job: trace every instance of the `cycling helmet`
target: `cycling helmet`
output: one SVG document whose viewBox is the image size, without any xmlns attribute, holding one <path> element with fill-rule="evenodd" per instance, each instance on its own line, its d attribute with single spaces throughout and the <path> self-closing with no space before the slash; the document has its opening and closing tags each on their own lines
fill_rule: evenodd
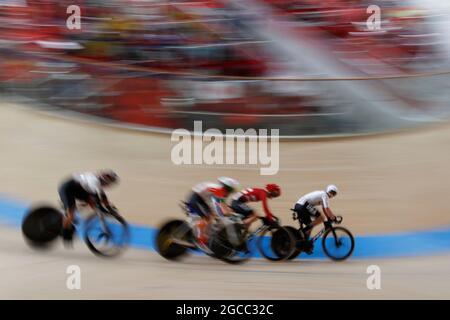
<svg viewBox="0 0 450 320">
<path fill-rule="evenodd" d="M 330 194 L 333 194 L 334 196 L 337 195 L 338 191 L 338 189 L 335 185 L 331 184 L 332 185 L 328 185 L 326 189 L 326 192 Z"/>
<path fill-rule="evenodd" d="M 267 184 L 266 187 L 267 192 L 268 192 L 273 196 L 279 196 L 281 194 L 281 190 L 279 186 L 276 184 L 270 183 L 272 184 Z"/>
<path fill-rule="evenodd" d="M 110 170 L 104 170 L 98 173 L 98 177 L 101 182 L 103 185 L 107 185 L 117 183 L 119 182 L 119 178 L 117 174 L 114 171 Z"/>
<path fill-rule="evenodd" d="M 236 191 L 239 186 L 239 182 L 236 180 L 232 178 L 226 177 L 222 177 L 218 178 L 219 183 L 224 186 L 227 191 L 230 192 Z"/>
</svg>

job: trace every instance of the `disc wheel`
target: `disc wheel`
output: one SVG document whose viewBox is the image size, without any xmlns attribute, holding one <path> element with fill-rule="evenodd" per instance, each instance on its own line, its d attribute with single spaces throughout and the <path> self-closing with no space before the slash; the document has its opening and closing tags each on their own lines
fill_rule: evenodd
<svg viewBox="0 0 450 320">
<path fill-rule="evenodd" d="M 291 226 L 283 226 L 288 230 L 289 230 L 294 237 L 296 245 L 295 244 L 293 253 L 288 257 L 288 260 L 292 260 L 296 258 L 300 255 L 302 251 L 300 247 L 298 246 L 297 245 L 303 238 L 301 231 Z"/>
<path fill-rule="evenodd" d="M 271 261 L 281 261 L 285 260 L 292 255 L 295 249 L 295 239 L 293 234 L 287 229 L 283 227 L 279 227 L 272 229 L 268 229 L 261 234 L 256 243 L 259 251 L 263 257 Z"/>
<path fill-rule="evenodd" d="M 33 247 L 39 249 L 39 248 L 43 249 L 49 247 L 57 237 L 61 234 L 63 217 L 62 213 L 54 208 L 49 206 L 43 206 L 32 209 L 26 214 L 21 227 L 23 236 L 28 244 Z"/>
<path fill-rule="evenodd" d="M 209 246 L 215 257 L 221 260 L 230 264 L 238 264 L 243 263 L 251 258 L 251 253 L 248 247 L 248 245 L 244 237 L 242 237 L 242 241 L 237 245 L 233 245 L 229 240 L 227 231 L 225 226 L 222 226 L 211 238 L 210 244 Z M 240 233 L 243 231 L 240 225 L 236 225 L 236 231 L 240 237 L 244 234 Z"/>
<path fill-rule="evenodd" d="M 180 220 L 171 220 L 162 226 L 159 230 L 156 236 L 155 243 L 156 241 L 156 248 L 159 254 L 166 259 L 171 260 L 176 260 L 184 256 L 187 252 L 188 248 L 184 246 L 173 241 L 174 239 L 178 239 L 184 241 L 192 241 L 192 231 L 188 224 L 184 221 Z"/>
</svg>

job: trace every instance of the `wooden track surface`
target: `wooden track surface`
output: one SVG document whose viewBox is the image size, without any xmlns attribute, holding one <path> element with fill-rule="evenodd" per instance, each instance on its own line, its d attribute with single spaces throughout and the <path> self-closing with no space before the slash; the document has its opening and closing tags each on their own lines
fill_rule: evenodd
<svg viewBox="0 0 450 320">
<path fill-rule="evenodd" d="M 138 133 L 50 117 L 17 105 L 1 104 L 0 109 L 0 193 L 30 202 L 45 200 L 57 203 L 56 187 L 61 178 L 74 171 L 102 168 L 115 168 L 124 180 L 118 189 L 111 191 L 111 198 L 131 222 L 157 226 L 162 220 L 180 215 L 177 203 L 194 183 L 224 175 L 235 176 L 246 186 L 261 185 L 272 180 L 283 186 L 283 195 L 269 204 L 285 222 L 290 220 L 288 210 L 301 194 L 333 182 L 341 188 L 341 195 L 332 202 L 335 211 L 345 216 L 345 225 L 358 234 L 395 232 L 432 228 L 450 222 L 450 216 L 446 210 L 450 172 L 447 168 L 450 158 L 450 125 L 413 132 L 375 137 L 316 142 L 281 142 L 280 172 L 273 177 L 260 176 L 257 167 L 237 167 L 175 166 L 170 159 L 171 142 L 168 136 Z M 0 228 L 0 298 L 113 299 L 277 299 L 352 298 L 356 299 L 431 298 L 450 298 L 450 290 L 446 282 L 450 261 L 448 256 L 382 260 L 353 260 L 342 263 L 327 261 L 297 261 L 286 263 L 270 263 L 259 259 L 240 266 L 232 266 L 204 257 L 191 257 L 180 263 L 168 262 L 150 251 L 129 250 L 123 257 L 113 261 L 102 260 L 92 255 L 81 242 L 76 242 L 74 251 L 67 251 L 59 247 L 47 253 L 33 251 L 25 245 L 18 230 Z M 66 288 L 66 267 L 73 264 L 80 265 L 82 272 L 82 291 L 71 291 Z M 380 265 L 382 272 L 382 290 L 369 291 L 366 286 L 366 268 L 372 264 Z"/>
<path fill-rule="evenodd" d="M 46 253 L 33 251 L 25 245 L 18 231 L 0 228 L 0 299 L 198 299 L 420 299 L 450 299 L 450 290 L 447 282 L 450 265 L 450 256 L 444 256 L 386 260 L 357 260 L 340 263 L 329 261 L 299 261 L 276 263 L 260 260 L 253 260 L 243 265 L 230 265 L 205 257 L 190 257 L 178 263 L 166 261 L 154 252 L 130 250 L 118 259 L 106 260 L 93 256 L 81 242 L 75 242 L 75 250 L 65 250 L 60 246 Z M 68 275 L 66 271 L 69 265 L 78 265 L 81 270 L 81 290 L 67 290 L 66 283 Z M 374 264 L 381 268 L 381 290 L 367 290 L 367 267 Z"/>
<path fill-rule="evenodd" d="M 332 208 L 345 217 L 345 224 L 357 234 L 378 233 L 426 229 L 450 223 L 450 215 L 447 210 L 450 152 L 450 125 L 397 134 L 350 139 L 309 142 L 280 142 L 280 170 L 276 176 L 260 176 L 257 166 L 236 166 L 174 165 L 170 158 L 171 149 L 174 145 L 166 135 L 141 133 L 111 128 L 99 125 L 61 119 L 37 113 L 31 109 L 6 103 L 0 105 L 0 192 L 31 202 L 40 201 L 50 201 L 57 204 L 57 187 L 62 178 L 75 171 L 114 167 L 123 179 L 119 187 L 111 191 L 111 198 L 131 222 L 149 225 L 157 225 L 166 218 L 181 216 L 178 201 L 185 198 L 192 185 L 198 182 L 212 180 L 219 176 L 225 175 L 238 178 L 244 186 L 256 186 L 275 181 L 282 186 L 283 193 L 281 197 L 270 202 L 271 209 L 287 223 L 290 221 L 289 209 L 302 194 L 325 186 L 329 183 L 336 183 L 341 191 L 340 196 L 332 200 Z"/>
</svg>

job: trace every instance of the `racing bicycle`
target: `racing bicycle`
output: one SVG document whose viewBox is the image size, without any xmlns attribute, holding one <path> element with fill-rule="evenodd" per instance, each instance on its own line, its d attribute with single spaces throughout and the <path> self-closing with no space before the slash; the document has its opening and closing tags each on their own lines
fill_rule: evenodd
<svg viewBox="0 0 450 320">
<path fill-rule="evenodd" d="M 327 221 L 323 223 L 324 227 L 311 238 L 307 240 L 305 230 L 306 224 L 302 221 L 297 212 L 293 209 L 290 210 L 294 212 L 292 216 L 294 221 L 297 220 L 299 224 L 299 229 L 291 226 L 285 226 L 294 236 L 296 239 L 296 247 L 293 253 L 288 258 L 289 260 L 294 259 L 304 252 L 312 253 L 312 245 L 320 238 L 322 238 L 322 248 L 325 255 L 335 261 L 343 261 L 350 257 L 354 250 L 355 242 L 353 235 L 349 230 L 341 226 L 334 226 L 342 224 L 343 216 L 337 216 L 335 221 Z"/>
<path fill-rule="evenodd" d="M 129 227 L 127 222 L 114 207 L 106 208 L 97 202 L 94 212 L 87 216 L 83 223 L 79 223 L 79 230 L 88 248 L 96 255 L 103 257 L 114 257 L 120 255 L 128 245 L 129 239 Z M 22 223 L 22 232 L 26 242 L 32 247 L 36 249 L 43 249 L 50 248 L 61 234 L 64 215 L 62 210 L 59 210 L 50 205 L 39 205 L 32 208 L 25 216 Z M 87 204 L 83 203 L 80 207 L 87 207 Z M 80 220 L 76 216 L 75 221 Z"/>
<path fill-rule="evenodd" d="M 232 264 L 241 263 L 252 257 L 250 245 L 251 241 L 256 239 L 257 248 L 264 257 L 272 261 L 279 261 L 287 258 L 295 251 L 295 238 L 288 230 L 282 227 L 276 222 L 272 222 L 265 218 L 260 218 L 261 224 L 254 232 L 247 232 L 242 221 L 243 217 L 238 214 L 234 214 L 222 217 L 216 222 L 210 225 L 209 235 L 209 241 L 206 248 L 198 243 L 195 236 L 196 223 L 200 218 L 190 206 L 188 203 L 183 202 L 181 206 L 184 212 L 187 216 L 187 220 L 171 220 L 167 222 L 159 229 L 155 240 L 157 250 L 161 256 L 169 260 L 177 260 L 188 253 L 189 249 L 200 251 L 210 256 Z"/>
</svg>

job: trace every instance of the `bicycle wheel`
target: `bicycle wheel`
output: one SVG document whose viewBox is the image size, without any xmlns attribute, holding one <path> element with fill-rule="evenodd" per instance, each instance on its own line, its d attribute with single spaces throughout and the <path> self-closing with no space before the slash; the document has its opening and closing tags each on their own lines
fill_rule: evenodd
<svg viewBox="0 0 450 320">
<path fill-rule="evenodd" d="M 45 206 L 41 207 L 35 208 L 28 212 L 23 220 L 21 228 L 22 229 L 22 233 L 27 243 L 34 248 L 41 249 L 47 248 L 61 233 L 63 217 L 62 213 L 54 208 L 49 206 Z"/>
<path fill-rule="evenodd" d="M 341 261 L 347 259 L 352 253 L 354 249 L 355 243 L 354 238 L 350 231 L 342 227 L 333 227 L 328 230 L 324 233 L 322 240 L 322 247 L 324 252 L 327 256 L 333 260 L 337 261 Z"/>
<path fill-rule="evenodd" d="M 96 255 L 103 257 L 115 257 L 122 253 L 129 243 L 129 228 L 127 222 L 119 215 L 104 215 L 105 230 L 103 227 L 99 215 L 95 213 L 89 216 L 85 222 L 84 236 L 84 240 L 89 249 Z"/>
<path fill-rule="evenodd" d="M 156 248 L 159 254 L 166 259 L 171 260 L 176 260 L 178 259 L 187 253 L 188 248 L 180 244 L 174 242 L 173 239 L 179 239 L 179 240 L 191 242 L 192 238 L 192 231 L 189 225 L 185 221 L 179 220 L 171 220 L 163 225 L 159 230 L 156 236 L 155 242 L 156 244 Z"/>
<path fill-rule="evenodd" d="M 281 261 L 286 259 L 292 255 L 295 249 L 295 240 L 293 234 L 287 229 L 283 227 L 279 227 L 272 229 L 267 229 L 259 236 L 256 244 L 259 251 L 263 257 L 271 261 Z"/>
<path fill-rule="evenodd" d="M 296 258 L 300 255 L 302 251 L 300 247 L 298 246 L 297 245 L 299 241 L 303 240 L 303 238 L 304 238 L 299 230 L 291 226 L 284 226 L 287 230 L 291 232 L 291 233 L 294 237 L 295 241 L 296 244 L 295 244 L 293 253 L 286 259 L 291 260 L 292 260 Z"/>
<path fill-rule="evenodd" d="M 215 257 L 221 260 L 230 264 L 239 264 L 244 262 L 251 258 L 251 254 L 246 241 L 244 237 L 238 245 L 233 245 L 229 239 L 229 235 L 226 226 L 221 226 L 211 237 L 210 241 L 209 246 Z M 235 232 L 237 232 L 239 237 L 242 237 L 241 230 L 242 225 L 236 224 L 233 228 L 236 228 Z"/>
<path fill-rule="evenodd" d="M 245 250 L 234 250 L 231 254 L 227 256 L 221 257 L 219 259 L 227 263 L 232 264 L 241 264 L 249 260 L 252 256 L 251 252 L 247 249 L 243 249 Z"/>
</svg>

